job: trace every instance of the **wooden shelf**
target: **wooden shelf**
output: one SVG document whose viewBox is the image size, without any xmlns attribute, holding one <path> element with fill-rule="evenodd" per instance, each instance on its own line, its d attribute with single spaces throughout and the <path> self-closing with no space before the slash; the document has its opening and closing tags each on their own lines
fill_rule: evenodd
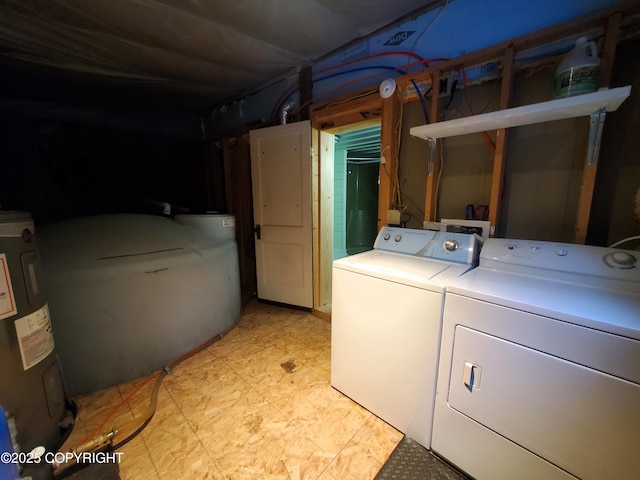
<svg viewBox="0 0 640 480">
<path fill-rule="evenodd" d="M 462 118 L 413 127 L 409 130 L 411 135 L 427 140 L 480 132 L 485 131 L 570 118 L 591 115 L 600 111 L 615 111 L 630 94 L 631 86 L 609 89 L 602 89 L 596 92 L 518 107 Z"/>
</svg>

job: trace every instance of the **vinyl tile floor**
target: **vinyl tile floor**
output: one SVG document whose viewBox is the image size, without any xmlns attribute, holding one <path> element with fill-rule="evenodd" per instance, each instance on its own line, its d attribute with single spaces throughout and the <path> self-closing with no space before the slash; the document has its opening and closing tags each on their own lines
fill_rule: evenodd
<svg viewBox="0 0 640 480">
<path fill-rule="evenodd" d="M 252 300 L 247 305 L 237 326 L 222 339 L 178 365 L 161 383 L 155 416 L 141 433 L 120 448 L 120 475 L 122 480 L 154 480 L 205 479 L 235 480 L 272 479 L 372 480 L 401 439 L 402 434 L 330 386 L 330 359 L 331 327 L 329 322 L 305 312 L 262 303 Z M 106 430 L 112 425 L 131 423 L 147 410 L 153 382 L 144 384 L 144 378 L 135 380 L 75 398 L 79 409 L 75 427 L 65 446 L 76 445 L 103 423 Z M 114 415 L 113 407 L 122 404 Z"/>
</svg>

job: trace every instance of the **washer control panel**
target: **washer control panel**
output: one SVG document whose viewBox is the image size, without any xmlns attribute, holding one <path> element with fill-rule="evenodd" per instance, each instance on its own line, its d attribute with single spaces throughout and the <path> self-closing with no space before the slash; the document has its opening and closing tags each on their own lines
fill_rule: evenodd
<svg viewBox="0 0 640 480">
<path fill-rule="evenodd" d="M 640 251 L 632 251 L 605 247 L 537 241 L 490 238 L 484 244 L 480 258 L 480 265 L 495 268 L 514 270 L 521 268 L 532 268 L 541 270 L 537 274 L 544 274 L 543 270 L 549 270 L 548 275 L 553 276 L 555 272 L 560 272 L 585 276 L 600 277 L 640 282 Z"/>
<path fill-rule="evenodd" d="M 422 257 L 449 261 L 464 264 L 477 265 L 481 242 L 480 238 L 476 235 L 470 234 L 401 228 L 397 227 L 383 227 L 379 233 L 374 244 L 375 249 Z"/>
</svg>

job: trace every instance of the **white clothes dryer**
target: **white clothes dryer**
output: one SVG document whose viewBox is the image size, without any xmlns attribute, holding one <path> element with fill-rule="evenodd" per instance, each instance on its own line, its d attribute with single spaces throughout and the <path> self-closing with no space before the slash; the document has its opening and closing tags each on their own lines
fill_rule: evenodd
<svg viewBox="0 0 640 480">
<path fill-rule="evenodd" d="M 478 480 L 520 479 L 525 480 L 583 479 L 590 480 L 640 478 L 640 302 L 640 252 L 580 245 L 518 240 L 488 239 L 484 244 L 478 268 L 448 284 L 445 303 L 432 444 L 433 450 Z"/>
<path fill-rule="evenodd" d="M 334 261 L 332 287 L 332 325 L 331 382 L 334 387 L 370 411 L 427 448 L 430 444 L 443 304 L 445 287 L 451 281 L 474 267 L 478 262 L 479 240 L 477 235 L 384 227 L 378 234 L 373 250 Z"/>
</svg>

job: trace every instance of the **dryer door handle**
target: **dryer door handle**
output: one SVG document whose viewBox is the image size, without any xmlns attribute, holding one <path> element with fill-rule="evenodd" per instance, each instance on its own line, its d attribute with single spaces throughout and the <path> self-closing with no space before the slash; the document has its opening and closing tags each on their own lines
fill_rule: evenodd
<svg viewBox="0 0 640 480">
<path fill-rule="evenodd" d="M 477 365 L 470 362 L 465 362 L 463 369 L 463 382 L 469 391 L 471 392 L 475 389 L 480 389 L 481 370 L 482 371 L 481 367 Z"/>
</svg>

